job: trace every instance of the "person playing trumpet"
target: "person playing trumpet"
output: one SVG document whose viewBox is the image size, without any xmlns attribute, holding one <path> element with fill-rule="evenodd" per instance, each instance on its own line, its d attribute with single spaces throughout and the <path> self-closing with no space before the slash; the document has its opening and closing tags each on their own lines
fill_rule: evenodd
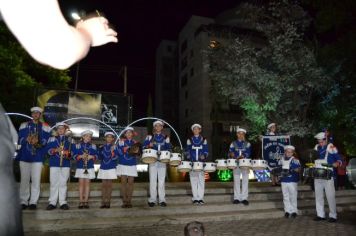
<svg viewBox="0 0 356 236">
<path fill-rule="evenodd" d="M 20 161 L 21 182 L 20 183 L 20 198 L 22 209 L 26 209 L 28 207 L 32 210 L 36 210 L 40 192 L 40 188 L 41 172 L 44 159 L 45 150 L 44 148 L 50 135 L 50 128 L 47 123 L 41 122 L 40 120 L 43 110 L 39 107 L 32 107 L 31 110 L 32 121 L 21 123 L 19 130 L 19 143 L 21 147 L 17 156 L 16 159 Z"/>
<path fill-rule="evenodd" d="M 244 169 L 236 168 L 233 170 L 234 186 L 234 197 L 233 204 L 239 204 L 241 201 L 245 205 L 249 205 L 248 198 L 248 191 L 249 173 L 249 169 Z M 245 140 L 245 136 L 247 131 L 242 128 L 238 128 L 236 132 L 237 136 L 237 140 L 233 141 L 230 146 L 229 153 L 229 157 L 232 158 L 242 159 L 244 158 L 249 159 L 251 155 L 251 144 Z M 240 177 L 242 174 L 242 191 L 240 188 Z"/>
<path fill-rule="evenodd" d="M 97 150 L 96 145 L 91 143 L 93 132 L 89 130 L 86 130 L 81 133 L 82 139 L 80 143 L 76 145 L 76 147 L 73 151 L 73 157 L 77 162 L 76 166 L 77 168 L 75 174 L 75 178 L 79 178 L 79 198 L 80 202 L 78 208 L 81 209 L 85 208 L 89 208 L 88 202 L 90 190 L 90 179 L 95 179 L 94 162 L 97 158 Z"/>
<path fill-rule="evenodd" d="M 70 209 L 66 200 L 67 188 L 67 184 L 70 174 L 70 164 L 71 150 L 72 144 L 68 137 L 65 134 L 68 127 L 67 123 L 61 122 L 56 124 L 56 131 L 57 135 L 49 138 L 47 146 L 49 156 L 50 156 L 49 162 L 50 170 L 50 190 L 49 205 L 47 206 L 47 210 L 51 210 L 55 209 L 58 201 L 61 209 L 66 210 Z"/>
</svg>

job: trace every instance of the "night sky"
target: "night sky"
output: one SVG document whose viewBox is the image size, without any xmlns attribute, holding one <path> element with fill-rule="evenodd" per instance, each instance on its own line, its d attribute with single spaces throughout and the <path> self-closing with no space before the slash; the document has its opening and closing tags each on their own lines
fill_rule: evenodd
<svg viewBox="0 0 356 236">
<path fill-rule="evenodd" d="M 235 0 L 158 0 L 151 1 L 143 0 L 132 0 L 128 1 L 116 0 L 89 0 L 59 0 L 64 16 L 69 20 L 71 11 L 79 11 L 83 10 L 88 13 L 98 10 L 104 14 L 115 28 L 119 35 L 119 44 L 110 44 L 92 49 L 86 58 L 81 61 L 79 65 L 79 71 L 78 90 L 87 90 L 111 92 L 123 92 L 123 78 L 118 74 L 123 64 L 128 66 L 128 93 L 133 94 L 134 98 L 134 118 L 141 117 L 146 115 L 148 97 L 150 93 L 154 102 L 155 55 L 155 52 L 161 40 L 165 39 L 176 40 L 181 29 L 193 14 L 208 17 L 214 17 L 218 14 L 227 9 L 235 7 L 239 1 Z M 76 65 L 71 68 L 70 75 L 75 79 L 76 69 Z M 74 89 L 74 81 L 70 86 Z"/>
</svg>

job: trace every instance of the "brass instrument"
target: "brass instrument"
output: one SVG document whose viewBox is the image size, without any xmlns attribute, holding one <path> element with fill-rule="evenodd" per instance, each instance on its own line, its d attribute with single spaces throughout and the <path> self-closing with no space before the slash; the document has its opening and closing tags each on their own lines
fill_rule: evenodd
<svg viewBox="0 0 356 236">
<path fill-rule="evenodd" d="M 39 142 L 39 134 L 36 129 L 36 131 L 34 132 L 30 132 L 29 136 L 27 138 L 27 142 L 32 146 L 31 149 L 31 153 L 32 155 L 36 155 L 36 150 L 41 147 L 41 144 Z"/>
<path fill-rule="evenodd" d="M 61 142 L 60 146 L 59 147 L 60 162 L 60 166 L 61 168 L 63 164 L 64 152 L 64 142 Z"/>
<path fill-rule="evenodd" d="M 88 150 L 84 150 L 82 157 L 83 159 L 84 164 L 83 162 L 83 164 L 84 172 L 82 173 L 87 174 L 88 174 L 88 157 L 89 155 Z"/>
</svg>

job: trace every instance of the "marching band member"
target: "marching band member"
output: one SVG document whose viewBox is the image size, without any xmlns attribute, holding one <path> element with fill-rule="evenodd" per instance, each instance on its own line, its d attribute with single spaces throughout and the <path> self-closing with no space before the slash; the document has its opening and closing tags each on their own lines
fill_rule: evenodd
<svg viewBox="0 0 356 236">
<path fill-rule="evenodd" d="M 117 174 L 121 179 L 121 189 L 120 189 L 122 196 L 123 201 L 122 208 L 132 208 L 132 204 L 131 201 L 133 193 L 134 183 L 134 177 L 138 177 L 137 169 L 136 164 L 137 166 L 137 156 L 130 153 L 130 149 L 136 145 L 140 145 L 133 139 L 134 133 L 134 129 L 131 127 L 127 127 L 124 132 L 125 139 L 119 141 L 119 163 L 117 167 Z M 138 146 L 138 149 L 136 153 L 138 156 L 140 152 L 140 147 Z"/>
<path fill-rule="evenodd" d="M 50 135 L 50 128 L 47 123 L 40 122 L 41 115 L 43 110 L 39 107 L 32 107 L 31 110 L 32 121 L 21 123 L 19 130 L 19 143 L 21 146 L 17 158 L 20 162 L 21 181 L 20 184 L 20 198 L 22 209 L 26 209 L 29 203 L 29 209 L 34 210 L 36 209 L 40 193 L 40 182 L 42 166 L 44 160 L 45 148 L 44 148 Z"/>
<path fill-rule="evenodd" d="M 95 144 L 91 144 L 91 140 L 92 138 L 93 132 L 89 130 L 86 130 L 81 133 L 82 139 L 80 143 L 76 145 L 76 147 L 73 151 L 73 158 L 77 161 L 76 165 L 76 169 L 75 178 L 79 178 L 79 198 L 80 202 L 78 208 L 81 209 L 85 208 L 89 208 L 88 200 L 90 191 L 90 179 L 95 179 L 94 162 L 97 157 L 97 149 Z"/>
<path fill-rule="evenodd" d="M 281 185 L 283 196 L 284 209 L 286 218 L 292 217 L 296 219 L 298 210 L 297 207 L 297 197 L 298 189 L 299 175 L 301 166 L 299 160 L 294 157 L 295 146 L 290 145 L 284 146 L 284 152 L 285 156 L 280 161 L 283 170 L 287 170 L 288 174 L 284 176 L 282 174 L 281 181 Z"/>
<path fill-rule="evenodd" d="M 206 139 L 200 135 L 202 128 L 200 124 L 194 124 L 190 127 L 194 135 L 189 139 L 187 141 L 187 145 L 186 149 L 187 155 L 188 160 L 195 162 L 205 162 L 208 155 L 208 147 Z M 192 200 L 193 204 L 203 204 L 205 203 L 203 199 L 204 198 L 205 180 L 205 171 L 195 171 L 191 170 L 189 174 L 190 175 L 190 179 L 192 191 L 192 196 L 193 194 Z"/>
<path fill-rule="evenodd" d="M 71 148 L 72 144 L 68 138 L 65 134 L 68 127 L 66 123 L 61 122 L 56 124 L 57 136 L 49 138 L 47 146 L 49 156 L 50 156 L 49 162 L 50 170 L 50 190 L 49 205 L 47 206 L 47 210 L 52 210 L 56 208 L 57 202 L 59 200 L 60 209 L 67 210 L 69 209 L 66 199 L 67 189 L 67 182 L 69 178 L 70 174 L 70 158 Z"/>
<path fill-rule="evenodd" d="M 337 221 L 337 217 L 335 195 L 334 178 L 336 177 L 336 173 L 333 169 L 333 178 L 329 179 L 314 179 L 316 207 L 317 215 L 314 221 L 320 221 L 325 220 L 324 201 L 324 189 L 327 198 L 329 209 L 329 222 L 333 223 Z M 342 161 L 338 153 L 337 149 L 332 143 L 328 143 L 326 137 L 327 139 L 325 132 L 321 132 L 314 136 L 318 140 L 318 144 L 315 147 L 315 149 L 318 153 L 318 158 L 315 162 L 315 167 L 320 168 L 326 165 L 328 167 L 331 169 L 332 167 L 336 168 L 341 165 L 342 165 Z"/>
<path fill-rule="evenodd" d="M 166 164 L 158 161 L 157 162 L 149 164 L 150 193 L 150 197 L 148 200 L 148 204 L 150 207 L 154 207 L 157 200 L 157 177 L 158 179 L 158 187 L 159 205 L 163 207 L 167 206 L 165 198 L 165 186 L 166 168 Z M 162 134 L 163 122 L 158 120 L 153 123 L 154 132 L 153 136 L 149 134 L 144 141 L 143 148 L 152 148 L 158 151 L 158 156 L 160 155 L 160 151 L 169 150 L 171 149 L 170 141 L 169 137 Z"/>
<path fill-rule="evenodd" d="M 270 123 L 269 125 L 268 123 L 266 135 L 269 136 L 273 136 L 277 135 L 277 124 L 275 123 Z M 279 180 L 278 176 L 274 175 L 274 173 L 275 172 L 271 171 L 271 176 L 272 186 L 279 186 Z M 278 159 L 277 162 L 277 164 L 276 168 L 278 165 Z"/>
<path fill-rule="evenodd" d="M 118 152 L 115 143 L 114 145 L 115 138 L 115 134 L 112 132 L 106 132 L 104 135 L 106 143 L 99 152 L 99 158 L 101 162 L 100 167 L 97 178 L 102 180 L 102 204 L 100 208 L 110 208 L 110 204 L 112 191 L 112 180 L 117 179 L 116 170 L 118 156 Z"/>
<path fill-rule="evenodd" d="M 241 201 L 245 205 L 249 204 L 248 199 L 248 191 L 249 173 L 249 169 L 244 169 L 236 168 L 233 170 L 234 184 L 234 199 L 233 204 L 239 204 Z M 251 144 L 245 140 L 245 136 L 247 131 L 242 128 L 237 128 L 237 140 L 233 141 L 230 146 L 229 152 L 229 156 L 232 158 L 242 159 L 243 158 L 250 158 L 251 152 Z M 240 188 L 240 176 L 242 173 L 242 191 Z"/>
</svg>

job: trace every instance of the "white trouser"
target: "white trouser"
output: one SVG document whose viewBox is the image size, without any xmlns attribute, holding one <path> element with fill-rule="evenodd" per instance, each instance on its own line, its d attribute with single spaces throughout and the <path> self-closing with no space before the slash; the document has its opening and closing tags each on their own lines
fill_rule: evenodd
<svg viewBox="0 0 356 236">
<path fill-rule="evenodd" d="M 247 200 L 248 198 L 248 186 L 249 178 L 248 180 L 249 174 L 249 169 L 243 169 L 237 168 L 233 170 L 234 184 L 234 200 L 238 200 L 240 201 Z M 242 173 L 242 191 L 240 188 L 240 176 Z"/>
<path fill-rule="evenodd" d="M 42 162 L 32 162 L 34 163 L 20 161 L 21 182 L 20 183 L 20 198 L 21 204 L 37 204 L 38 198 L 39 200 L 40 190 L 40 185 L 42 166 Z M 31 184 L 30 186 L 30 182 L 31 180 Z"/>
<path fill-rule="evenodd" d="M 166 168 L 166 164 L 157 161 L 157 162 L 149 164 L 149 169 L 150 189 L 150 197 L 148 201 L 151 203 L 155 203 L 157 200 L 157 177 L 158 179 L 158 191 L 159 203 L 164 202 L 165 202 L 165 186 Z"/>
<path fill-rule="evenodd" d="M 203 200 L 204 196 L 205 182 L 205 172 L 201 171 L 190 171 L 190 179 L 192 191 L 193 198 L 192 196 L 192 201 L 197 200 Z"/>
<path fill-rule="evenodd" d="M 287 213 L 296 213 L 298 212 L 297 205 L 297 198 L 298 190 L 297 192 L 298 184 L 295 182 L 282 182 L 281 185 L 282 190 L 284 207 L 284 211 Z"/>
<path fill-rule="evenodd" d="M 67 190 L 67 182 L 69 178 L 70 172 L 70 168 L 68 167 L 61 167 L 63 168 L 57 167 L 51 167 L 50 170 L 50 191 L 49 204 L 51 204 L 55 206 L 57 205 L 57 201 L 59 200 L 59 205 L 67 204 L 66 198 Z"/>
<path fill-rule="evenodd" d="M 326 196 L 329 208 L 329 217 L 334 218 L 336 219 L 337 217 L 336 207 L 335 194 L 334 179 L 333 178 L 329 180 L 317 179 L 315 179 L 314 182 L 316 206 L 317 216 L 324 218 L 325 218 L 324 203 L 324 188 L 325 190 Z"/>
</svg>

